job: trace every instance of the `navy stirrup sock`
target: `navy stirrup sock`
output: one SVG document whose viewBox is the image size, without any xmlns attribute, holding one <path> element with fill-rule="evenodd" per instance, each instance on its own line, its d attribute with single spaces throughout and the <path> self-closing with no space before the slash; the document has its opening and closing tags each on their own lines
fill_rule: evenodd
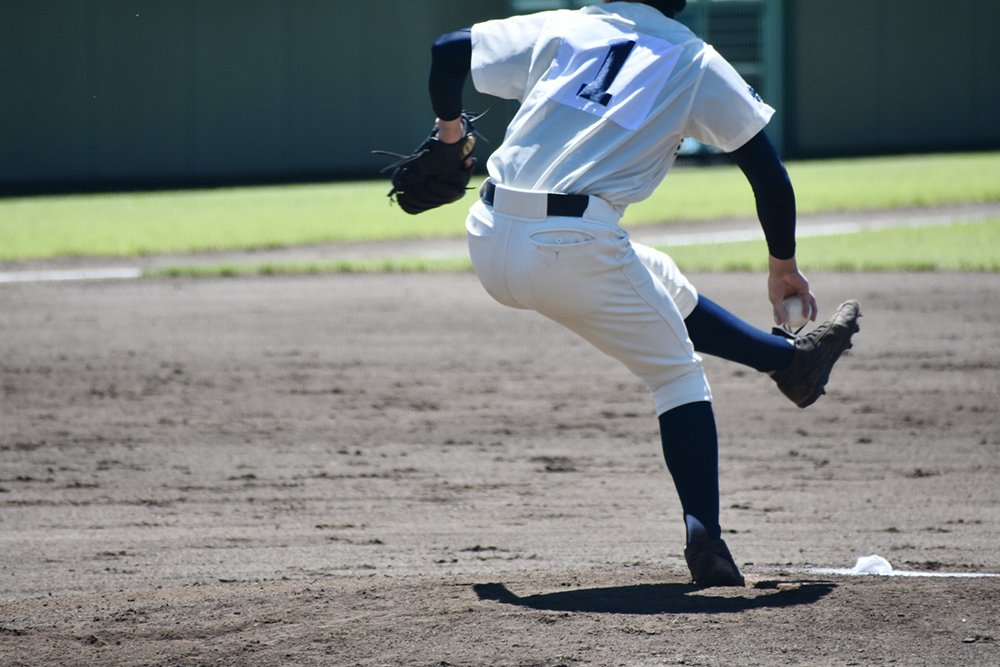
<svg viewBox="0 0 1000 667">
<path fill-rule="evenodd" d="M 684 405 L 661 414 L 659 418 L 663 451 L 667 466 L 672 476 L 685 516 L 694 517 L 705 528 L 712 539 L 721 539 L 719 520 L 718 449 L 717 433 L 712 406 L 710 402 L 697 402 Z"/>
<path fill-rule="evenodd" d="M 711 355 L 751 367 L 761 372 L 783 370 L 791 364 L 794 350 L 788 339 L 765 332 L 748 324 L 700 294 L 698 304 L 685 321 L 689 336 L 697 352 Z"/>
</svg>

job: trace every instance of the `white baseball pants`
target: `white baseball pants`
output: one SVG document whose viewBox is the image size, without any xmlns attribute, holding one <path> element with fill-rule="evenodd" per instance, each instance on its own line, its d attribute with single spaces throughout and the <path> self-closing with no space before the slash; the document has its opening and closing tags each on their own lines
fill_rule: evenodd
<svg viewBox="0 0 1000 667">
<path fill-rule="evenodd" d="M 545 217 L 547 193 L 509 189 L 497 185 L 493 207 L 477 201 L 466 219 L 470 254 L 477 277 L 488 293 L 502 305 L 534 310 L 573 331 L 605 353 L 617 359 L 645 382 L 653 397 L 658 415 L 683 404 L 711 400 L 711 392 L 699 358 L 688 336 L 683 320 L 697 306 L 697 293 L 669 256 L 646 246 L 631 243 L 627 232 L 618 225 L 620 216 L 609 204 L 593 196 L 583 217 Z"/>
</svg>

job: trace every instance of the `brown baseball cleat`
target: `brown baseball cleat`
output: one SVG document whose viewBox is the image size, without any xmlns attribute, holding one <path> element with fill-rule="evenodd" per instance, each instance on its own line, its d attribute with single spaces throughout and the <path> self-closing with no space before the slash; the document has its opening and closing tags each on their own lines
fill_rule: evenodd
<svg viewBox="0 0 1000 667">
<path fill-rule="evenodd" d="M 852 347 L 851 337 L 860 330 L 857 319 L 861 316 L 859 302 L 851 300 L 841 304 L 833 318 L 804 336 L 794 338 L 795 351 L 791 365 L 786 369 L 769 373 L 777 384 L 780 391 L 801 409 L 810 406 L 823 394 L 833 366 L 844 351 Z"/>
<path fill-rule="evenodd" d="M 732 586 L 741 587 L 745 585 L 744 578 L 736 566 L 725 542 L 721 539 L 716 540 L 711 538 L 706 532 L 699 531 L 693 535 L 684 552 L 684 555 L 694 583 L 699 586 L 710 587 Z"/>
</svg>

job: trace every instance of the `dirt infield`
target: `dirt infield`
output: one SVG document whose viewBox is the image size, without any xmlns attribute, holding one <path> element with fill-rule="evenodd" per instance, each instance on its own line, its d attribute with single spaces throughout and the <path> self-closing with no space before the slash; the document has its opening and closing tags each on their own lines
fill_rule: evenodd
<svg viewBox="0 0 1000 667">
<path fill-rule="evenodd" d="M 861 300 L 864 316 L 855 347 L 837 366 L 826 398 L 802 411 L 780 396 L 768 377 L 708 358 L 721 439 L 723 525 L 728 543 L 748 578 L 747 589 L 698 590 L 687 584 L 679 506 L 663 464 L 650 397 L 628 372 L 539 316 L 496 306 L 471 275 L 352 275 L 5 285 L 0 296 L 0 665 L 932 665 L 1000 665 L 1000 578 L 848 577 L 804 568 L 850 568 L 858 557 L 878 553 L 899 569 L 926 573 L 1000 573 L 1000 284 L 996 274 L 810 274 L 824 313 L 849 296 Z M 770 326 L 762 275 L 692 275 L 702 292 L 760 327 Z"/>
</svg>

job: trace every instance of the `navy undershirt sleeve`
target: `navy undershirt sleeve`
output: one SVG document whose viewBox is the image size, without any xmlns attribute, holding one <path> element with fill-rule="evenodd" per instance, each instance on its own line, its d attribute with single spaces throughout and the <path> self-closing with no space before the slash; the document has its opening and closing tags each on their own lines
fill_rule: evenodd
<svg viewBox="0 0 1000 667">
<path fill-rule="evenodd" d="M 432 60 L 429 81 L 429 89 L 432 106 L 436 116 L 442 120 L 453 120 L 461 116 L 463 110 L 462 93 L 465 82 L 471 69 L 472 44 L 471 39 L 471 29 L 462 29 L 442 36 L 432 45 Z"/>
<path fill-rule="evenodd" d="M 776 151 L 762 130 L 747 143 L 729 154 L 748 179 L 755 195 L 758 217 L 765 235 L 770 255 L 778 259 L 789 259 L 795 256 L 795 239 L 796 211 L 794 190 L 787 173 Z"/>
</svg>

